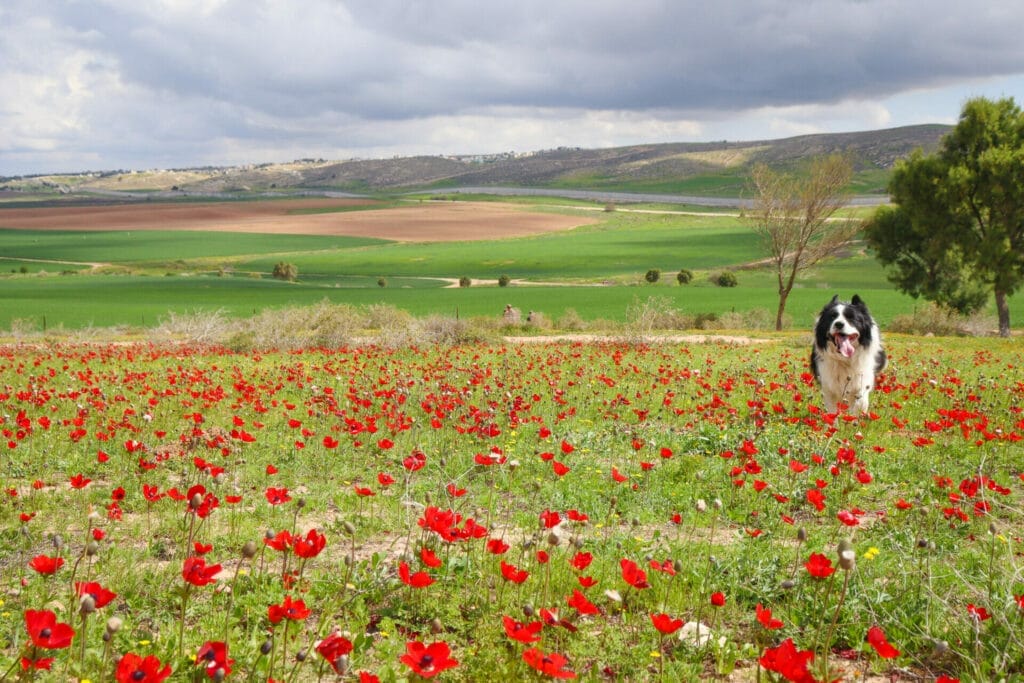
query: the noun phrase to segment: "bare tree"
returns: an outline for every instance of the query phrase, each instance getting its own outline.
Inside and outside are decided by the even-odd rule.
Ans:
[[[833,256],[857,234],[861,226],[861,221],[836,218],[835,214],[849,199],[847,188],[852,177],[852,164],[849,157],[839,154],[813,159],[806,174],[798,175],[778,172],[761,163],[753,168],[752,179],[755,193],[754,206],[747,216],[753,229],[761,238],[777,277],[779,300],[775,329],[781,330],[787,300],[799,275],[824,259]]]

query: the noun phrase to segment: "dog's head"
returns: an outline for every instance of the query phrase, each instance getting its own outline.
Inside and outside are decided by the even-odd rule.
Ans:
[[[858,295],[854,295],[850,302],[841,302],[837,295],[822,309],[815,326],[816,346],[826,351],[831,343],[839,354],[850,359],[860,347],[865,347],[871,343],[875,325],[866,305]]]

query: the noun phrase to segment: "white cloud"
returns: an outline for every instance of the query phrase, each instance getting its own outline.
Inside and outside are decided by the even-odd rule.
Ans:
[[[0,90],[0,174],[51,170],[56,165],[114,168],[278,160],[282,157],[467,152],[708,139],[748,139],[955,119],[963,98],[1008,83],[1008,96],[1024,94],[1024,45],[1017,36],[1024,8],[1011,3],[970,5],[950,0],[818,0],[811,4],[777,0],[638,0],[628,3],[611,0],[494,0],[485,6],[465,0],[406,1],[304,0],[300,5],[282,0],[6,0],[0,6]]]

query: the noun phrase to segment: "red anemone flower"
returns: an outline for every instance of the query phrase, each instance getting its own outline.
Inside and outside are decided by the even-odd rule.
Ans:
[[[778,647],[766,649],[759,661],[764,668],[779,674],[789,681],[801,683],[815,680],[808,670],[808,664],[815,657],[811,650],[803,651],[797,650],[791,638],[787,638]]]
[[[220,564],[207,566],[204,558],[200,557],[190,557],[185,560],[183,567],[182,574],[185,581],[190,584],[199,587],[207,585],[215,581],[215,576],[220,572],[222,568]]]
[[[781,620],[772,618],[772,613],[770,609],[765,608],[759,603],[755,607],[757,621],[765,628],[769,630],[777,629],[782,627],[783,623]]]
[[[804,565],[810,575],[816,578],[826,578],[832,575],[836,570],[829,558],[823,554],[819,553],[812,553],[809,559]]]
[[[647,581],[646,572],[638,568],[637,564],[631,560],[625,558],[620,561],[623,581],[638,589],[643,589],[649,587],[649,583]]]
[[[118,664],[115,674],[115,678],[118,683],[160,683],[169,677],[172,672],[170,665],[163,665],[155,655],[148,655],[144,658],[136,654],[130,652],[123,655]]]
[[[503,618],[504,629],[509,638],[524,643],[529,643],[541,641],[540,633],[543,628],[543,622],[539,621],[524,623],[519,622],[506,615]]]
[[[291,498],[288,493],[288,488],[282,488],[268,487],[265,492],[265,496],[268,502],[272,505],[277,505],[289,502]]]
[[[264,544],[269,547],[280,552],[284,551],[291,547],[296,540],[288,530],[283,530],[272,536],[264,536]]]
[[[36,555],[29,563],[30,568],[41,574],[48,575],[54,574],[64,563],[64,558],[60,557],[52,557],[44,555]]]
[[[682,619],[674,619],[663,613],[658,614],[651,614],[650,617],[653,625],[658,631],[665,635],[669,635],[680,629],[684,623]]]
[[[306,607],[304,601],[300,600],[293,601],[289,595],[286,595],[282,603],[278,605],[270,605],[268,608],[268,617],[272,624],[276,624],[285,618],[297,621],[303,621],[311,614],[311,610]]]
[[[80,597],[87,595],[91,596],[94,601],[96,608],[102,608],[108,604],[118,596],[116,594],[105,588],[96,582],[75,582],[75,588],[76,594]]]
[[[40,611],[26,610],[24,616],[27,631],[34,646],[43,649],[62,649],[70,646],[75,633],[69,624],[58,622],[54,612],[47,610]]]
[[[577,676],[575,672],[564,667],[568,664],[568,659],[557,652],[545,653],[537,648],[532,648],[525,651],[522,656],[524,661],[530,666],[541,673],[550,677],[558,679],[573,679]]]
[[[326,537],[315,529],[310,529],[307,533],[305,537],[298,537],[294,538],[293,549],[295,555],[305,559],[316,557],[324,548],[326,544]]]
[[[529,577],[529,573],[525,570],[521,570],[511,564],[502,561],[500,565],[502,575],[506,580],[517,584],[521,584]]]
[[[723,592],[716,592],[711,594],[710,599],[711,604],[716,607],[723,607],[726,603],[726,598]]]
[[[207,641],[199,649],[196,656],[196,664],[199,666],[204,666],[207,676],[211,678],[217,678],[219,670],[223,672],[220,676],[222,678],[227,676],[232,671],[231,666],[235,661],[228,657],[227,644],[220,641]]]
[[[443,641],[434,642],[428,645],[418,641],[408,641],[406,645],[406,653],[400,657],[400,661],[407,666],[416,674],[424,678],[430,678],[458,665],[458,661],[451,658],[449,645]]]
[[[324,658],[338,674],[344,673],[340,659],[351,652],[353,648],[353,644],[346,638],[336,633],[333,633],[315,645],[315,651]]]
[[[402,582],[414,588],[421,588],[429,586],[434,583],[434,579],[430,575],[425,572],[421,572],[411,573],[408,564],[404,561],[399,564],[398,574]]]
[[[889,643],[882,628],[874,624],[868,631],[866,637],[867,642],[872,646],[880,657],[888,659],[896,657],[901,653]]]
[[[569,606],[574,608],[582,615],[591,615],[600,614],[599,609],[584,596],[578,589],[574,589],[572,595],[566,599]]]

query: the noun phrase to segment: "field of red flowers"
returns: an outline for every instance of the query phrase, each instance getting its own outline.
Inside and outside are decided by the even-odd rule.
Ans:
[[[986,680],[1024,676],[1024,357],[1018,340],[890,339],[891,368],[879,379],[869,415],[826,414],[808,371],[803,341],[777,341],[761,345],[564,343],[387,349],[372,347],[238,354],[207,348],[104,344],[0,349],[0,471],[5,492],[0,520],[0,661],[3,679],[119,681],[204,680],[696,680]]]

